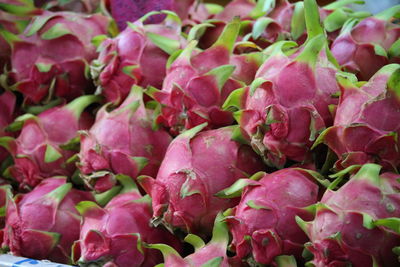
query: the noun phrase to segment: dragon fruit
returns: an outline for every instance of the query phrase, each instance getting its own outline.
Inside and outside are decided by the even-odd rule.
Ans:
[[[331,62],[331,58],[323,32],[318,20],[318,10],[314,0],[305,1],[305,7],[306,21],[309,32],[308,41],[293,55],[293,49],[289,49],[289,55],[285,54],[285,49],[294,47],[292,42],[279,42],[270,47],[271,54],[258,71],[255,80],[250,86],[234,91],[225,103],[224,108],[236,107],[240,109],[236,114],[236,118],[247,136],[256,152],[262,156],[267,164],[280,168],[284,166],[287,160],[302,162],[309,161],[311,156],[310,149],[318,134],[333,123],[333,117],[329,109],[329,105],[336,104],[337,100],[333,95],[340,90],[335,77],[338,71],[335,62]]]
[[[171,139],[169,134],[161,128],[157,129],[153,129],[152,120],[152,111],[145,107],[142,98],[143,95],[142,88],[134,86],[129,95],[119,107],[110,112],[107,111],[107,105],[98,111],[94,125],[87,131],[81,132],[81,149],[79,155],[80,160],[79,167],[83,177],[88,186],[99,192],[103,192],[113,187],[116,183],[115,174],[124,174],[129,176],[133,179],[142,174],[147,175],[156,175],[161,162],[164,156]]]
[[[151,200],[146,196],[142,197],[130,177],[119,175],[118,178],[124,186],[123,193],[116,196],[103,208],[99,207],[96,203],[89,201],[84,201],[78,204],[77,208],[83,216],[80,235],[80,239],[73,244],[73,260],[81,266],[88,264],[98,262],[101,266],[116,267],[151,267],[162,261],[161,254],[156,251],[145,248],[142,242],[150,243],[161,242],[171,245],[180,251],[180,243],[174,236],[165,229],[159,228],[152,228],[149,224],[152,215],[151,204]]]
[[[143,25],[141,20],[131,24],[114,39],[107,39],[102,42],[99,48],[100,53],[98,59],[93,61],[91,67],[92,75],[99,87],[97,91],[105,96],[107,101],[116,104],[125,99],[133,85],[137,84],[145,88],[150,85],[161,89],[165,73],[166,64],[170,53],[174,52],[181,48],[180,25],[179,18],[174,14],[169,12],[163,24],[151,24]]]
[[[13,118],[16,100],[15,96],[13,93],[6,91],[7,92],[3,92],[0,96],[0,137],[8,135],[5,131],[6,126],[12,122]],[[8,156],[8,152],[4,148],[0,147],[0,166],[2,161]]]
[[[229,232],[226,223],[222,214],[218,214],[214,222],[212,239],[206,245],[203,240],[198,236],[192,234],[186,235],[185,241],[191,244],[195,249],[194,253],[182,258],[176,250],[169,246],[164,244],[148,244],[146,247],[160,250],[163,254],[164,258],[164,265],[173,267],[177,266],[184,267],[211,266],[230,267],[229,260],[226,254],[227,247],[229,240]]]
[[[316,141],[315,146],[322,142],[328,145],[328,147],[334,151],[339,158],[335,165],[336,169],[343,169],[355,164],[363,164],[369,162],[376,162],[382,165],[385,169],[390,170],[396,169],[400,163],[399,144],[396,136],[400,133],[400,126],[398,122],[400,119],[400,103],[399,94],[400,86],[399,82],[400,72],[400,64],[391,64],[384,67],[373,76],[368,83],[359,88],[349,80],[339,76],[342,91],[339,104],[337,108],[334,125],[323,132]]]
[[[400,9],[400,4],[373,16],[364,19],[354,26],[357,20],[348,21],[346,25],[342,29],[341,33],[331,46],[332,53],[336,58],[339,64],[347,71],[356,73],[361,80],[368,80],[380,69],[391,62],[400,62],[399,51],[398,47],[400,44],[400,26],[390,21]]]
[[[230,211],[231,215],[227,217],[227,221],[233,236],[231,247],[236,253],[239,258],[267,265],[275,263],[276,257],[280,255],[293,255],[300,261],[303,248],[303,244],[309,240],[296,223],[295,216],[299,216],[304,219],[311,219],[313,214],[304,208],[317,202],[319,194],[319,187],[316,182],[318,180],[322,181],[319,174],[313,171],[299,168],[287,168],[270,174],[260,173],[255,174],[251,179],[243,179],[236,183],[231,187],[220,192],[218,196],[224,197],[237,196],[244,187],[240,202],[235,208]]]
[[[179,228],[186,232],[207,236],[211,233],[213,222],[218,212],[234,206],[238,203],[239,198],[229,199],[224,199],[214,196],[214,194],[231,185],[237,180],[264,169],[262,162],[249,146],[240,144],[232,139],[233,134],[237,132],[237,126],[232,126],[200,132],[207,125],[203,124],[186,131],[174,139],[168,148],[157,175],[156,179],[146,176],[138,177],[139,182],[146,191],[152,197],[153,209],[153,224],[157,225],[161,223],[170,229]]]
[[[67,105],[54,107],[43,112],[36,116],[29,114],[21,115],[14,123],[15,127],[22,126],[22,130],[16,139],[9,137],[2,137],[0,143],[7,148],[14,158],[14,165],[10,166],[8,170],[10,174],[19,184],[20,190],[29,190],[37,185],[45,178],[58,175],[69,176],[75,171],[75,165],[66,161],[77,152],[67,147],[73,148],[79,130],[84,129],[88,129],[92,123],[92,118],[87,114],[81,112],[89,105],[98,100],[97,97],[88,95],[79,97]]]
[[[100,14],[90,15],[67,12],[49,12],[45,11],[42,15],[35,17],[22,35],[10,37],[9,40],[12,46],[11,64],[13,69],[8,73],[10,81],[14,83],[11,88],[19,91],[25,96],[27,103],[37,103],[50,100],[54,96],[71,100],[81,95],[86,91],[91,90],[92,85],[85,72],[89,64],[97,55],[95,46],[91,43],[91,39],[95,36],[107,33],[108,19]],[[12,36],[10,32],[8,36]]]
[[[109,0],[109,8],[113,17],[116,21],[119,29],[123,30],[127,27],[127,22],[133,22],[137,20],[147,13],[153,11],[170,10],[174,12],[182,19],[187,18],[189,10],[191,6],[195,1],[193,0],[138,0],[134,1],[124,0]],[[150,18],[149,23],[159,23],[166,17],[162,16],[156,16]]]
[[[87,200],[93,200],[92,195],[88,192],[72,189],[72,184],[66,182],[66,178],[62,177],[55,177],[44,180],[32,191],[26,194],[18,194],[13,199],[11,193],[8,194],[6,208],[6,226],[4,230],[4,236],[3,249],[9,249],[11,253],[17,256],[21,256],[38,259],[46,259],[61,263],[71,263],[70,255],[73,242],[79,238],[80,222],[81,218],[75,207],[79,202]]]
[[[320,203],[316,204],[316,213],[313,221],[306,222],[299,218],[295,218],[307,234],[311,241],[306,247],[314,256],[312,264],[317,267],[350,266],[358,267],[369,266],[398,266],[398,257],[391,249],[400,245],[400,234],[393,230],[393,222],[398,221],[400,216],[400,197],[398,193],[400,189],[399,175],[394,173],[385,173],[380,175],[381,166],[374,164],[366,164],[340,188],[335,191],[331,188],[326,191]]]
[[[239,20],[236,19],[227,25],[217,41],[209,48],[201,52],[194,51],[197,42],[192,40],[175,61],[168,66],[167,71],[162,90],[153,90],[152,95],[156,100],[162,104],[161,114],[158,121],[159,122],[171,128],[171,132],[175,135],[186,129],[189,129],[205,122],[209,123],[209,128],[225,126],[232,124],[233,118],[231,112],[221,110],[221,106],[230,92],[237,88],[241,87],[240,83],[233,80],[229,79],[235,68],[230,62],[231,55],[235,41],[239,31]]]

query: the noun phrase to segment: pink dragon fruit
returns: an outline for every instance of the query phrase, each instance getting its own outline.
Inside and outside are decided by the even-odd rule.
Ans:
[[[127,22],[133,22],[137,20],[146,14],[152,11],[170,10],[174,12],[182,19],[187,18],[189,10],[191,6],[195,1],[193,0],[138,0],[134,1],[122,0],[109,0],[109,8],[114,19],[115,19],[120,30],[124,30],[127,26]],[[157,24],[161,22],[164,18],[164,16],[156,16],[150,18],[149,22]]]
[[[66,161],[77,152],[69,149],[72,144],[76,143],[75,139],[80,129],[88,129],[92,123],[92,118],[87,114],[82,114],[83,110],[89,105],[98,100],[98,97],[92,96],[82,96],[67,104],[69,105],[55,107],[43,112],[37,116],[26,114],[16,119],[15,126],[23,126],[20,135],[15,139],[8,137],[3,137],[0,143],[6,147],[12,155],[14,159],[14,165],[9,167],[9,173],[19,184],[20,189],[28,190],[36,186],[39,182],[45,178],[57,175],[63,175],[67,176],[72,175],[75,169],[75,165]]]
[[[338,71],[329,53],[326,40],[322,33],[323,31],[318,22],[318,10],[314,0],[306,1],[305,8],[307,26],[309,30],[308,41],[295,54],[286,55],[283,50],[294,47],[292,42],[279,42],[270,47],[271,54],[258,71],[256,78],[250,86],[234,91],[225,104],[224,108],[235,106],[241,109],[237,114],[236,119],[243,128],[253,147],[264,159],[267,164],[278,167],[283,167],[287,160],[302,162],[310,160],[310,149],[318,134],[328,126],[332,125],[333,121],[329,106],[338,102],[333,96],[339,89],[335,76]],[[293,53],[292,49],[288,50]]]
[[[98,262],[101,266],[114,267],[151,267],[161,262],[162,260],[161,254],[156,251],[145,248],[142,242],[150,243],[161,242],[171,245],[180,251],[180,244],[177,238],[170,233],[166,229],[158,228],[152,228],[149,223],[152,215],[151,205],[151,201],[148,196],[142,197],[136,187],[133,181],[129,177],[120,175],[118,178],[124,186],[123,193],[114,197],[104,208],[99,207],[96,203],[88,201],[80,202],[77,207],[83,217],[81,228],[80,239],[74,243],[73,250],[73,258],[75,262],[82,266],[88,264]]]
[[[43,14],[34,18],[23,34],[9,39],[12,46],[12,51],[11,62],[12,68],[9,74],[10,80],[15,83],[11,87],[16,90],[20,91],[25,97],[27,102],[31,102],[35,103],[52,99],[54,96],[71,100],[91,89],[91,82],[85,74],[85,70],[92,59],[96,57],[96,47],[90,42],[93,37],[107,32],[108,19],[100,14],[90,15],[66,12],[43,12]]]
[[[357,20],[349,21],[346,26],[342,29],[340,36],[334,41],[331,47],[332,51],[338,62],[345,70],[356,73],[361,80],[368,80],[383,66],[395,61],[400,63],[400,58],[398,46],[400,45],[400,26],[390,21],[400,9],[400,5],[393,7],[378,14],[373,17],[366,18],[354,26]]]
[[[8,135],[5,131],[6,126],[10,124],[13,120],[14,111],[15,107],[16,99],[14,94],[10,92],[6,91],[7,92],[3,92],[0,96],[0,137]],[[2,161],[8,156],[8,152],[4,148],[0,147],[0,166]]]
[[[184,132],[173,140],[168,149],[161,165],[156,179],[149,177],[139,177],[139,181],[148,194],[152,197],[153,209],[153,224],[157,225],[161,223],[170,228],[179,228],[187,232],[199,234],[205,236],[211,233],[213,222],[218,212],[234,206],[238,203],[239,198],[229,199],[223,199],[215,196],[214,194],[231,185],[238,179],[252,174],[265,168],[261,161],[249,146],[240,144],[232,139],[233,134],[238,130],[236,126],[227,127],[199,132],[207,126],[203,124]]]
[[[313,214],[304,208],[318,201],[319,191],[316,181],[323,181],[318,173],[313,171],[299,168],[287,168],[270,174],[260,173],[255,174],[251,179],[243,179],[218,194],[218,196],[224,197],[237,196],[244,187],[240,203],[231,211],[231,215],[226,217],[233,236],[231,247],[236,253],[239,258],[257,262],[259,264],[273,264],[279,255],[293,255],[300,261],[303,248],[303,244],[309,240],[296,223],[295,216],[299,216],[304,219],[311,219]]]
[[[206,245],[200,237],[193,234],[186,235],[185,241],[191,244],[195,249],[194,253],[182,258],[178,252],[168,245],[162,244],[148,244],[146,247],[160,250],[163,254],[164,258],[164,265],[172,267],[190,267],[207,266],[230,267],[229,260],[226,254],[227,247],[229,240],[229,232],[226,223],[222,214],[218,214],[214,222],[212,239]]]
[[[193,51],[196,45],[196,41],[192,41],[168,67],[162,90],[158,91],[152,92],[153,97],[162,104],[162,110],[158,122],[170,127],[173,134],[177,134],[185,129],[189,129],[204,122],[208,122],[210,128],[225,126],[232,124],[233,118],[231,112],[221,110],[221,106],[230,92],[242,85],[239,82],[229,79],[235,68],[230,62],[231,55],[235,41],[239,31],[239,20],[234,20],[226,26],[216,43],[211,47],[201,52]]]
[[[142,99],[143,93],[140,87],[134,86],[129,95],[121,105],[116,109],[110,112],[107,111],[107,105],[102,108],[96,115],[96,121],[89,131],[81,132],[81,150],[79,155],[80,161],[79,165],[82,175],[88,186],[99,192],[103,192],[113,187],[116,182],[114,174],[124,174],[129,176],[133,179],[142,174],[149,175],[156,175],[161,162],[164,156],[171,139],[170,135],[163,129],[153,129],[152,120],[152,111],[146,108]]]
[[[349,266],[359,267],[370,266],[399,266],[398,257],[391,249],[400,245],[400,236],[397,227],[400,215],[400,198],[399,194],[400,186],[398,174],[386,173],[379,175],[382,166],[374,164],[366,164],[346,183],[335,192],[332,187],[326,191],[320,203],[316,204],[316,213],[313,221],[307,222],[298,217],[296,219],[311,240],[307,247],[315,257],[312,261],[313,266],[320,267]]]
[[[38,259],[46,259],[61,263],[71,263],[70,255],[73,242],[79,238],[80,222],[81,218],[75,207],[79,202],[87,200],[93,200],[92,195],[88,192],[80,191],[72,188],[72,184],[66,182],[66,178],[62,177],[47,178],[35,188],[32,192],[25,194],[17,194],[13,200],[10,192],[7,197],[6,220],[6,226],[4,230],[4,236],[3,249],[9,249],[11,253],[17,256],[21,256]]]
[[[165,76],[166,64],[170,54],[181,48],[180,26],[179,19],[174,13],[167,13],[168,15],[163,24],[154,24],[142,25],[141,20],[131,24],[114,39],[107,39],[102,42],[99,48],[100,53],[98,59],[93,61],[91,67],[92,74],[98,86],[98,92],[100,92],[105,96],[107,101],[117,104],[124,100],[129,93],[132,86],[136,84],[145,88],[150,85],[160,89]]]
[[[399,144],[397,138],[400,133],[400,126],[398,122],[400,119],[400,103],[399,94],[400,86],[399,82],[400,72],[400,64],[391,64],[384,67],[375,74],[369,81],[360,88],[347,79],[339,77],[342,91],[339,104],[337,108],[334,125],[323,132],[316,141],[315,146],[322,142],[328,145],[336,154],[339,158],[335,165],[336,169],[342,169],[355,164],[363,164],[369,162],[376,162],[382,165],[385,169],[392,170],[397,168],[400,164]]]

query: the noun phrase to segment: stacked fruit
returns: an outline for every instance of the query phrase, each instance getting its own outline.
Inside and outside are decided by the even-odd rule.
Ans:
[[[387,267],[400,265],[400,142],[400,5],[374,15],[349,8],[363,1],[343,0],[321,7],[314,0],[292,3],[285,0],[233,0],[224,7],[192,0],[149,1],[99,0],[55,0],[49,1],[3,0],[0,4],[0,197],[1,252],[20,256],[82,266],[128,267],[143,266],[326,266]]]

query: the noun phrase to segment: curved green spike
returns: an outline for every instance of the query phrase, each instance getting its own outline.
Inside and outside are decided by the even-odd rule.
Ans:
[[[56,201],[57,204],[61,203],[61,202],[64,198],[70,191],[72,189],[72,185],[71,183],[67,183],[58,187],[49,193],[48,192],[45,196],[44,194],[44,198],[49,198]]]
[[[257,173],[253,175],[249,178],[245,178],[239,179],[233,184],[231,186],[220,191],[215,194],[214,195],[220,198],[233,198],[240,197],[244,188],[250,185],[257,185],[258,183],[254,182],[259,180],[267,174],[264,172],[257,172]]]
[[[60,105],[63,101],[61,98],[57,98],[44,105],[38,106],[29,106],[25,108],[24,109],[25,112],[37,115],[47,110],[56,106]],[[23,114],[25,115],[19,116],[21,117],[28,114]]]
[[[311,175],[311,177],[326,188],[328,188],[330,184],[330,182],[322,175],[318,172],[312,170],[300,168],[294,168],[296,169],[304,172],[310,175]]]
[[[212,47],[221,46],[225,47],[227,49],[231,52],[232,52],[240,29],[240,19],[239,17],[235,17],[232,21],[227,24],[217,40],[212,46]]]
[[[206,29],[206,28],[210,27],[214,27],[216,26],[210,23],[200,23],[202,24],[197,24],[190,29],[187,39],[189,42],[193,40],[198,40],[204,33]]]
[[[275,257],[274,261],[276,262],[277,266],[278,267],[297,267],[297,263],[294,256],[292,254],[291,256],[287,255],[282,255]]]
[[[137,165],[138,170],[139,172],[149,163],[149,159],[145,157],[131,157],[131,158]]]
[[[170,55],[174,53],[175,51],[180,49],[180,42],[177,40],[166,37],[162,35],[157,34],[150,32],[146,32],[146,36],[151,40],[151,42],[168,54]]]
[[[390,58],[396,57],[400,57],[400,39],[397,40],[397,41],[392,44],[388,51],[388,54]]]
[[[275,20],[271,18],[267,17],[262,17],[258,19],[257,19],[254,24],[253,27],[251,35],[252,35],[253,39],[258,39],[262,34],[268,26],[271,23],[275,22]]]
[[[206,123],[201,124],[197,126],[187,130],[180,134],[179,137],[185,137],[191,139],[200,132],[206,127],[208,126],[208,123],[204,122]]]
[[[361,165],[352,165],[340,171],[335,174],[329,175],[329,177],[333,178],[337,178],[329,185],[328,189],[330,190],[334,190],[337,186],[343,179],[346,174],[353,173],[353,172],[361,167]]]
[[[27,33],[26,32],[26,36],[31,36],[36,33],[51,19],[56,15],[51,15],[49,16],[41,16],[37,17],[33,20]]]
[[[304,0],[304,9],[306,25],[308,37],[306,42],[307,42],[317,36],[322,35],[324,34],[324,30],[321,24],[318,7],[316,0]]]
[[[118,181],[122,184],[123,188],[120,193],[135,192],[140,194],[140,193],[136,184],[133,179],[129,176],[121,174],[119,174],[115,176]]]
[[[341,28],[348,19],[349,16],[347,12],[346,12],[342,9],[337,9],[334,11],[326,17],[323,21],[324,28],[325,28],[327,32],[332,32]]]
[[[307,63],[314,67],[318,58],[320,52],[324,47],[326,44],[326,39],[324,35],[320,34],[308,40],[302,52],[297,56],[295,60],[298,61]]]
[[[394,17],[397,18],[399,18],[400,16],[400,5],[396,5],[383,11],[379,13],[374,16],[375,17],[379,19],[387,21]]]
[[[294,40],[297,40],[304,32],[306,28],[305,20],[304,7],[304,3],[302,2],[296,2],[294,5],[293,15],[291,21],[291,35]]]
[[[211,242],[214,243],[221,243],[227,246],[229,241],[229,233],[227,223],[225,222],[225,218],[221,212],[219,213],[218,213],[215,219],[214,224]]]
[[[102,212],[102,208],[98,206],[95,202],[91,201],[80,201],[75,207],[79,213],[83,216],[84,216],[89,212],[93,210],[101,210]]]
[[[254,19],[258,18],[267,14],[267,12],[268,12],[274,8],[276,3],[275,4],[276,0],[258,0],[255,7],[253,9],[249,15],[251,17]]]
[[[198,250],[205,246],[205,244],[203,240],[198,236],[193,234],[188,234],[184,239],[184,241],[192,245],[195,249],[196,252]]]
[[[122,187],[120,186],[115,186],[110,189],[102,193],[97,193],[99,194],[93,193],[93,194],[96,201],[99,205],[103,207],[115,196],[121,191]]]
[[[356,18],[349,18],[343,25],[341,31],[340,30],[340,35],[346,34],[351,32],[351,31],[355,25],[357,25],[360,21],[360,19]]]
[[[27,113],[25,114],[20,116],[15,119],[14,122],[7,126],[6,129],[8,131],[14,132],[15,131],[19,131],[23,126],[25,122],[32,119],[35,120],[37,119],[37,117],[31,114]]]
[[[6,30],[0,25],[0,36],[12,47],[15,42],[22,41],[22,39],[17,36],[17,35],[10,32]]]
[[[351,178],[352,180],[361,179],[366,179],[377,185],[381,184],[380,183],[380,177],[379,175],[382,168],[383,167],[377,164],[369,163],[364,165],[363,165],[357,173]]]
[[[338,0],[324,6],[323,7],[324,9],[329,10],[333,10],[344,7],[345,6],[352,4],[361,4],[359,5],[365,4],[365,1],[361,0]]]
[[[32,15],[36,13],[40,13],[40,9],[36,8],[33,4],[33,2],[30,3],[32,4],[27,4],[30,2],[25,1],[21,1],[19,2],[24,2],[24,5],[19,5],[3,3],[0,3],[0,10],[2,10],[8,13],[10,13],[14,15],[21,15],[25,16],[28,15]]]
[[[400,234],[400,218],[394,217],[388,217],[390,218],[379,219],[374,222],[374,225],[377,226],[383,226],[388,228],[392,230],[398,234]]]
[[[65,35],[72,34],[72,33],[65,25],[60,23],[57,23],[54,25],[49,29],[45,32],[41,34],[41,38],[45,40],[50,40],[55,39],[61,37]]]
[[[175,60],[174,62],[177,62],[179,59],[179,61],[188,62],[190,66],[190,61],[193,50],[195,49],[197,45],[197,41],[195,40],[191,40],[187,46],[186,46]]]
[[[223,87],[226,82],[230,77],[234,71],[236,67],[237,66],[231,65],[222,65],[211,70],[204,75],[209,75],[215,77],[215,78],[217,82],[219,91],[221,91]]]
[[[298,225],[303,231],[304,233],[305,231],[306,235],[310,235],[308,234],[310,226],[311,228],[312,222],[307,222],[302,219],[298,216],[297,217],[296,215],[295,220]]]
[[[180,258],[182,258],[181,257],[177,251],[173,248],[172,247],[165,244],[144,244],[144,247],[154,249],[158,249],[163,255],[165,262],[166,260],[166,259],[172,255],[177,257]]]
[[[400,65],[398,65],[398,67],[391,75],[387,83],[387,90],[393,93],[394,93],[394,95],[399,101],[400,99]]]
[[[100,102],[102,99],[102,97],[101,96],[89,95],[85,95],[75,99],[71,102],[66,105],[65,107],[72,112],[77,119],[81,116],[81,114],[84,110],[86,108],[91,104],[96,102]]]
[[[239,125],[236,125],[232,126],[233,130],[232,133],[231,140],[238,142],[240,144],[250,145],[249,144],[249,140],[247,140],[244,136],[242,131]],[[248,176],[247,174],[246,176]]]
[[[56,148],[49,144],[47,144],[46,147],[45,153],[45,157],[44,159],[45,163],[50,163],[56,161],[64,156],[56,149]]]
[[[235,89],[235,90],[231,92],[227,98],[222,106],[222,109],[227,110],[231,110],[231,112],[233,107],[236,110],[240,110],[242,107],[241,102],[243,98],[244,94],[246,90],[244,89],[247,87],[243,87],[241,88]]]
[[[298,45],[296,42],[292,41],[279,41],[275,43],[266,48],[263,52],[264,53],[268,55],[268,56],[279,55],[289,56],[291,54],[295,52],[295,47],[296,49]]]
[[[207,10],[209,14],[214,15],[215,15],[223,11],[224,9],[224,7],[218,4],[212,3],[203,3]]]

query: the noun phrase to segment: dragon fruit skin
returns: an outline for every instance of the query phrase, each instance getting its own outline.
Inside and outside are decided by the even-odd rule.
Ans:
[[[186,235],[185,241],[193,245],[196,251],[182,259],[178,252],[169,246],[164,244],[149,244],[147,247],[160,250],[163,253],[165,266],[174,267],[216,266],[223,267],[227,267],[232,266],[226,254],[227,247],[229,240],[229,234],[227,224],[222,220],[224,219],[222,215],[218,214],[214,222],[212,239],[206,245],[201,238],[192,234]]]
[[[341,33],[338,37],[332,44],[331,49],[333,54],[341,66],[348,71],[356,73],[361,80],[369,80],[379,69],[396,59],[391,58],[390,48],[400,37],[400,26],[389,21],[394,13],[399,10],[400,6],[396,6],[372,17],[365,18],[355,26],[350,23],[344,27]],[[389,57],[386,53],[389,52]]]
[[[152,91],[152,95],[162,106],[161,113],[158,119],[158,122],[170,128],[171,133],[176,135],[185,130],[201,124],[207,122],[210,128],[232,125],[233,119],[231,112],[222,110],[221,107],[228,95],[235,89],[241,87],[241,83],[230,78],[236,67],[230,63],[234,43],[239,30],[239,20],[235,19],[225,27],[223,32],[215,43],[209,48],[201,52],[194,51],[196,45],[196,41],[192,41],[181,53],[177,59],[167,69],[167,74],[164,80],[162,90]]]
[[[108,19],[100,14],[89,15],[69,12],[58,12],[54,13],[45,11],[42,15],[36,17],[26,29],[24,33],[16,37],[12,44],[12,51],[11,62],[12,68],[9,74],[10,80],[16,83],[11,86],[26,96],[26,101],[36,103],[50,99],[54,96],[71,100],[91,89],[91,82],[85,75],[85,69],[88,65],[96,56],[96,47],[90,42],[93,37],[107,32]]]
[[[249,146],[240,144],[232,139],[235,126],[199,132],[207,125],[203,124],[184,132],[173,140],[168,149],[161,165],[156,179],[149,177],[140,177],[139,181],[142,186],[151,197],[154,211],[153,216],[154,224],[162,223],[168,227],[179,228],[187,232],[206,236],[211,233],[211,226],[218,212],[234,206],[238,203],[238,198],[230,199],[224,199],[214,196],[214,194],[231,185],[238,179],[252,174],[265,168],[261,161]]]
[[[240,203],[232,210],[231,215],[226,218],[231,232],[233,236],[231,247],[236,253],[239,258],[244,259],[252,255],[256,262],[262,264],[272,264],[277,256],[282,255],[293,255],[300,261],[303,248],[303,244],[308,241],[307,237],[296,223],[295,216],[299,216],[305,219],[311,219],[313,214],[303,208],[318,202],[319,189],[314,177],[315,172],[299,168],[288,168],[268,174],[263,174],[259,181],[250,181],[248,186],[246,186],[242,194]]]
[[[99,48],[100,53],[98,59],[92,62],[92,75],[96,79],[102,93],[106,98],[107,102],[112,102],[116,104],[124,100],[129,93],[131,87],[136,84],[145,88],[150,85],[161,89],[165,73],[166,65],[169,55],[166,51],[170,52],[175,51],[180,48],[180,43],[184,41],[180,37],[180,25],[170,23],[142,25],[139,20],[135,24],[131,24],[114,39],[107,39],[103,41]],[[157,46],[157,39],[164,39],[169,40],[169,47],[165,43],[161,48]],[[177,16],[170,13],[165,20],[168,22],[171,16]],[[154,43],[152,39],[156,39]]]
[[[39,182],[45,178],[58,175],[70,176],[74,172],[75,167],[72,163],[68,164],[65,162],[76,153],[72,150],[66,150],[62,149],[62,145],[68,144],[70,140],[78,136],[78,130],[90,128],[92,122],[92,118],[82,113],[85,107],[97,100],[98,98],[94,96],[83,96],[66,105],[55,107],[43,112],[37,116],[27,114],[17,119],[17,123],[23,123],[22,129],[19,135],[15,140],[8,136],[4,143],[14,159],[14,165],[9,167],[10,174],[19,184],[20,190],[28,190],[36,186]]]
[[[360,88],[345,79],[341,79],[341,92],[340,102],[337,108],[335,117],[334,126],[327,129],[322,133],[316,143],[324,142],[328,147],[334,151],[339,158],[335,165],[336,169],[343,169],[355,164],[363,164],[369,162],[376,162],[382,165],[386,170],[393,170],[400,164],[398,151],[399,147],[397,140],[396,135],[400,134],[400,127],[397,122],[400,118],[399,108],[400,104],[398,95],[399,87],[398,78],[400,74],[400,65],[396,64],[391,64],[384,67],[375,74],[369,81]]]
[[[143,95],[142,88],[134,86],[130,94],[118,108],[110,112],[107,111],[107,105],[97,112],[95,124],[87,131],[81,133],[81,150],[79,154],[80,161],[79,166],[84,178],[89,186],[100,192],[110,189],[117,182],[114,178],[114,174],[124,174],[130,176],[133,180],[139,175],[156,175],[159,167],[169,144],[172,138],[165,130],[161,128],[157,130],[152,130],[152,111],[145,108],[142,97]]]
[[[330,189],[326,191],[320,203],[317,204],[315,217],[313,221],[307,222],[297,218],[299,224],[307,234],[311,241],[306,247],[314,254],[313,264],[317,267],[328,266],[346,266],[350,264],[355,267],[368,266],[398,266],[398,259],[391,249],[400,245],[400,234],[396,233],[387,227],[389,218],[394,217],[399,218],[399,210],[400,198],[398,194],[400,187],[398,174],[390,173],[379,174],[381,166],[374,164],[364,164],[356,175],[352,176],[349,181],[336,191]]]
[[[339,89],[335,76],[338,71],[335,62],[331,62],[326,39],[323,34],[323,30],[319,23],[317,7],[315,1],[305,1],[306,24],[310,32],[308,41],[296,51],[293,47],[295,43],[286,41],[278,42],[266,49],[270,55],[257,72],[256,78],[251,85],[233,92],[224,105],[225,109],[233,106],[239,109],[235,117],[256,152],[262,156],[267,164],[280,168],[284,166],[287,160],[299,162],[306,162],[310,160],[310,149],[320,131],[333,124],[333,117],[330,111],[329,106],[338,102],[333,96]]]
[[[13,121],[14,117],[14,112],[16,100],[16,98],[14,94],[8,91],[4,92],[0,95],[0,137],[8,135],[5,131],[5,127]],[[7,150],[1,147],[0,148],[0,162],[2,162],[8,155],[8,154]]]
[[[329,105],[337,103],[337,100],[330,96],[340,90],[335,79],[336,69],[326,56],[325,51],[320,51],[319,56],[315,55],[316,62],[314,66],[301,60],[302,55],[314,50],[307,50],[307,46],[294,60],[292,56],[286,56],[279,53],[268,58],[260,68],[252,85],[245,88],[242,95],[242,108],[237,119],[239,123],[251,140],[252,145],[259,154],[263,156],[266,162],[270,165],[282,167],[288,159],[300,162],[308,161],[310,157],[310,149],[317,134],[327,126],[333,125],[333,118],[329,110]],[[308,49],[318,42],[324,42],[319,38],[310,43]]]
[[[190,8],[194,4],[195,0],[143,0],[129,1],[125,0],[121,1],[115,0],[109,0],[109,8],[113,17],[116,21],[119,29],[122,31],[127,27],[127,22],[133,22],[137,20],[149,12],[153,11],[170,10],[176,13],[182,20],[187,18]],[[154,16],[149,18],[148,22],[156,24],[162,22],[165,16],[160,15],[158,16]]]
[[[150,243],[161,242],[168,244],[180,251],[181,246],[177,238],[163,228],[152,228],[149,223],[152,213],[150,199],[141,196],[138,191],[129,191],[116,196],[103,208],[99,207],[95,203],[86,201],[81,203],[77,206],[83,217],[79,241],[75,242],[73,249],[73,254],[74,262],[81,264],[98,261],[109,266],[129,267],[142,266],[153,266],[163,261],[159,252],[144,248],[142,242]]]
[[[6,220],[6,226],[4,232],[4,240],[3,247],[8,247],[14,255],[38,259],[46,259],[61,263],[71,263],[70,259],[71,247],[74,241],[79,238],[80,220],[80,216],[75,207],[77,203],[87,200],[93,200],[92,195],[88,192],[71,189],[72,185],[66,182],[66,178],[60,177],[54,177],[45,180],[32,191],[26,194],[21,195],[16,195],[13,200],[10,194],[7,199]]]

